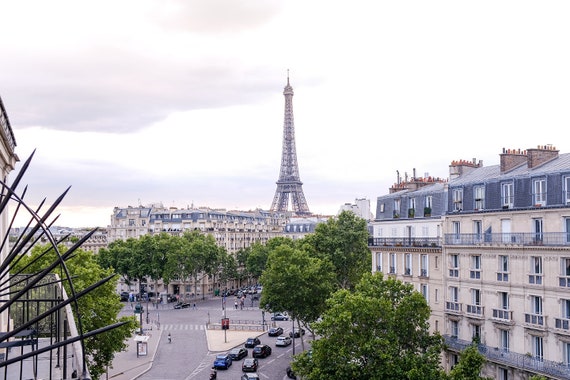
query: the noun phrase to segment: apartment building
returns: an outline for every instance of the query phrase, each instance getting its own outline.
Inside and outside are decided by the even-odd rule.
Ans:
[[[227,211],[223,209],[199,208],[165,208],[160,203],[147,206],[115,208],[111,217],[111,224],[108,228],[108,238],[109,242],[119,239],[136,238],[148,234],[152,235],[165,232],[177,236],[182,236],[184,232],[196,230],[213,236],[219,246],[223,247],[231,254],[235,254],[241,249],[247,248],[256,242],[264,244],[270,239],[278,236],[282,236],[289,217],[286,213],[272,212],[258,209],[250,211]],[[149,291],[165,294],[181,294],[191,296],[195,295],[202,296],[209,293],[213,293],[215,285],[208,276],[202,276],[196,284],[193,279],[190,283],[184,283],[173,281],[167,286],[161,283],[157,284],[157,289],[151,283]],[[137,290],[132,287],[127,287],[125,283],[120,283],[118,291]]]
[[[479,343],[479,350],[487,359],[483,375],[502,380],[528,379],[534,374],[553,379],[570,379],[570,154],[560,154],[553,146],[547,145],[525,150],[502,150],[499,165],[484,167],[480,161],[454,161],[450,166],[450,180],[441,190],[441,197],[445,202],[440,216],[442,235],[440,272],[429,271],[429,285],[438,286],[433,276],[441,274],[439,294],[436,300],[433,288],[427,298],[432,308],[432,329],[440,331],[445,338],[448,349],[444,356],[444,365],[448,370],[458,361],[460,351],[474,341]],[[418,255],[409,247],[381,250],[372,244],[373,258],[382,252],[381,260],[390,263],[383,255],[400,255],[393,260],[405,266],[406,255]],[[405,277],[397,269],[394,275],[404,278],[419,288],[426,280],[420,276]],[[401,193],[401,203],[411,198],[420,198],[422,189]],[[413,233],[412,220],[407,220],[408,236]],[[378,208],[382,202],[386,206],[385,197],[378,197]],[[400,204],[400,210],[395,212],[403,213],[406,209]],[[383,225],[378,217],[374,224]]]

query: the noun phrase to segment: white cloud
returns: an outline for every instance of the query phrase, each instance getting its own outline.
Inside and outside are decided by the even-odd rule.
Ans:
[[[288,1],[170,0],[58,2],[29,1],[4,4],[0,33],[11,38],[1,38],[0,92],[12,124],[22,159],[38,149],[26,179],[38,200],[47,195],[51,200],[71,184],[65,207],[82,208],[80,213],[97,225],[109,223],[85,209],[104,207],[109,216],[114,206],[161,201],[183,207],[192,203],[217,207],[270,207],[280,166],[284,100],[282,92],[290,68],[300,175],[311,211],[334,214],[342,204],[364,196],[373,200],[395,181],[397,171],[447,177],[447,166],[453,159],[482,159],[486,165],[496,164],[502,147],[523,149],[550,142],[566,153],[560,134],[569,124],[570,83],[568,42],[570,5],[566,2],[484,1],[473,3],[450,1],[421,2],[356,1],[349,3]]]

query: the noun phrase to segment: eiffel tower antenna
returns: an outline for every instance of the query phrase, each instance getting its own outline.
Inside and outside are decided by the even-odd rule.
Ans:
[[[289,82],[289,70],[287,70],[287,84],[284,89],[285,104],[284,123],[281,166],[276,191],[270,210],[278,212],[287,212],[288,208],[289,198],[291,198],[293,212],[297,215],[311,215],[302,189],[302,183],[300,179],[296,151],[292,98],[294,94],[293,89]]]

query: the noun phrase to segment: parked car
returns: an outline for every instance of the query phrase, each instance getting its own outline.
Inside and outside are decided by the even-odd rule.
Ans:
[[[260,344],[255,346],[252,352],[252,356],[255,358],[265,358],[271,355],[272,349],[268,345],[264,344]]]
[[[261,378],[255,373],[245,373],[241,376],[241,380],[258,380]]]
[[[272,327],[274,328],[270,328],[268,332],[268,336],[272,337],[275,336],[277,337],[283,334],[283,328],[281,327]]]
[[[245,372],[256,372],[258,368],[258,360],[255,358],[246,358],[242,364],[242,371]]]
[[[218,354],[215,359],[213,366],[214,369],[228,369],[232,364],[232,360],[229,354]]]
[[[292,338],[288,336],[283,335],[276,338],[275,346],[289,346],[292,342]]]
[[[174,305],[174,309],[180,309],[189,308],[191,306],[190,303],[184,302],[179,302]]]
[[[120,301],[125,302],[129,301],[129,292],[125,292],[125,291],[120,293]]]
[[[286,369],[286,373],[288,378],[293,379],[297,379],[297,378],[294,372],[290,366],[289,365]]]
[[[294,335],[292,330],[291,332],[290,330],[289,335],[292,339],[293,337],[298,338],[302,335],[305,335],[305,330],[303,329],[295,329]]]
[[[255,337],[251,337],[247,339],[244,346],[246,347],[244,348],[253,348],[256,346],[261,344],[261,342],[259,338]]]
[[[242,347],[240,348],[235,348],[231,350],[229,354],[232,361],[236,361],[248,356],[248,350]]]
[[[271,320],[278,321],[285,321],[289,320],[289,316],[283,313],[277,312],[278,313],[274,313],[274,314],[271,318]]]

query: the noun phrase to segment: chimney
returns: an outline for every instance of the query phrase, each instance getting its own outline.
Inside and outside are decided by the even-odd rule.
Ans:
[[[558,157],[559,151],[555,147],[549,144],[543,146],[539,146],[534,149],[527,149],[528,155],[527,153],[528,159],[528,168],[530,169],[535,168]]]
[[[507,149],[503,148],[503,152],[500,156],[500,170],[501,174],[509,171],[527,162],[527,152],[519,149]]]
[[[449,166],[449,170],[450,180],[454,179],[470,172],[477,168],[483,167],[483,162],[481,159],[478,164],[475,157],[472,161],[466,160],[454,160]]]

